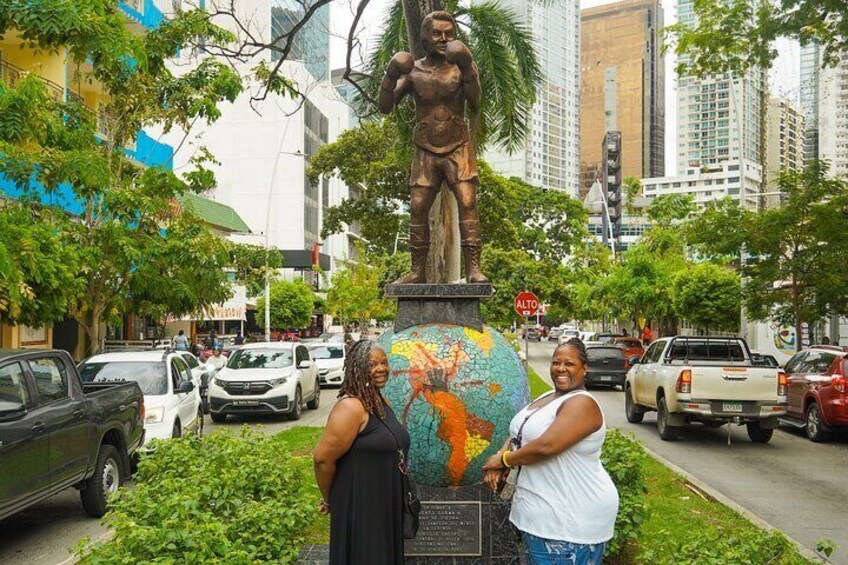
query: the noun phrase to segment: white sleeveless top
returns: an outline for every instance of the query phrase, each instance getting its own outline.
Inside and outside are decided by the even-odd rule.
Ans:
[[[605,436],[605,419],[599,429],[558,455],[523,467],[518,478],[509,520],[520,530],[541,538],[584,544],[602,543],[612,539],[619,501],[618,493],[611,479],[601,464],[600,455]],[[586,390],[577,390],[566,394],[537,410],[524,409],[515,416],[510,425],[510,437],[517,437],[520,426],[528,415],[532,414],[523,427],[522,446],[540,437],[555,420],[559,407],[570,398],[579,395],[587,396],[598,402]]]

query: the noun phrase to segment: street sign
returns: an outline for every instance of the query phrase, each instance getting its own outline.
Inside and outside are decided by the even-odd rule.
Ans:
[[[514,304],[514,309],[518,315],[527,317],[535,315],[539,309],[540,305],[540,302],[538,298],[534,293],[527,291],[523,291],[516,296]]]

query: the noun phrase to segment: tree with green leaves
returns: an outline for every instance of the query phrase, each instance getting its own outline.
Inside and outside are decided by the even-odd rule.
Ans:
[[[315,303],[315,297],[314,292],[310,286],[299,277],[291,281],[285,280],[278,280],[270,286],[270,309],[271,327],[277,329],[300,328],[309,326]],[[265,306],[265,297],[261,296],[257,302],[257,310],[264,311]]]
[[[693,242],[701,255],[719,257],[738,256],[745,248],[746,260],[741,270],[744,278],[743,297],[750,317],[761,320],[770,319],[795,326],[797,335],[802,335],[803,324],[816,322],[827,315],[848,315],[848,281],[844,273],[844,259],[848,254],[848,182],[829,177],[827,163],[812,160],[802,171],[782,171],[776,185],[783,194],[782,203],[777,207],[758,212],[744,210],[736,203],[725,202],[709,207],[704,216],[694,222]],[[740,234],[734,238],[719,239],[724,233]]]
[[[55,101],[38,78],[30,75],[11,88],[0,87],[0,169],[22,194],[21,201],[33,205],[68,183],[72,188],[72,199],[83,208],[74,222],[60,221],[57,214],[41,218],[55,233],[64,252],[74,254],[70,266],[84,287],[78,292],[68,284],[67,309],[86,332],[89,352],[100,345],[102,321],[127,312],[185,315],[226,299],[229,285],[225,272],[228,256],[225,244],[213,238],[199,218],[176,211],[175,201],[186,191],[200,192],[214,186],[214,177],[205,165],[214,158],[201,149],[193,161],[195,169],[181,180],[165,167],[141,167],[126,151],[142,128],[155,125],[189,132],[195,123],[212,122],[220,116],[219,104],[236,98],[242,90],[242,80],[228,64],[209,57],[194,69],[178,75],[171,72],[165,62],[180,50],[202,41],[221,44],[234,41],[235,35],[213,24],[205,10],[183,10],[154,30],[139,33],[129,28],[116,0],[69,0],[62,2],[17,2],[0,4],[0,34],[18,32],[31,48],[63,54],[80,69],[80,80],[97,82],[106,96],[101,118],[106,115],[107,128],[97,128],[93,111],[79,103]],[[271,82],[274,88],[286,93],[291,85],[281,80]],[[257,78],[269,73],[262,65],[253,70]]]
[[[774,41],[782,38],[798,40],[803,45],[814,43],[821,46],[824,65],[832,66],[837,63],[841,54],[848,50],[848,5],[841,1],[803,0],[786,0],[754,3],[749,0],[694,0],[693,4],[696,21],[693,26],[685,22],[679,22],[664,29],[669,39],[665,47],[672,47],[680,58],[677,73],[699,76],[729,72],[740,75],[753,66],[770,68],[779,54],[773,45]]]
[[[367,328],[372,320],[387,320],[393,318],[395,310],[395,303],[384,298],[381,284],[386,278],[385,274],[387,265],[384,257],[367,253],[361,248],[359,260],[349,262],[345,267],[336,271],[332,277],[326,300],[327,311],[341,324],[349,324],[357,321],[361,328]]]
[[[739,327],[742,298],[741,285],[738,272],[711,262],[703,262],[679,271],[674,278],[672,299],[674,312],[680,319],[684,319],[697,328],[704,329],[708,334],[711,330],[728,331],[736,331]]]

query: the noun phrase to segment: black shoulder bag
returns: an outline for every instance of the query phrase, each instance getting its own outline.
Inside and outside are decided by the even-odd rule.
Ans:
[[[393,431],[383,419],[379,418],[379,420],[391,434],[395,441],[397,446],[398,456],[397,468],[401,474],[403,499],[402,508],[402,521],[403,535],[404,539],[414,539],[417,533],[419,526],[419,516],[421,508],[421,503],[408,477],[408,467],[405,454],[397,437]]]

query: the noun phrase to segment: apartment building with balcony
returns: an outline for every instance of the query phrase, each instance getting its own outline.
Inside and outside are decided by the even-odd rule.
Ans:
[[[805,120],[801,109],[787,99],[771,96],[769,102],[767,118],[766,141],[766,172],[767,192],[773,192],[778,190],[777,183],[781,171],[801,170],[804,166],[805,140]],[[779,201],[776,195],[770,195],[765,198],[764,205],[769,206],[776,205]]]
[[[26,76],[34,75],[45,84],[50,95],[57,101],[77,101],[97,116],[98,135],[106,135],[109,121],[103,110],[109,99],[101,84],[94,78],[90,61],[80,64],[73,62],[64,48],[56,51],[33,49],[17,30],[9,30],[0,40],[0,79],[6,86],[13,86]],[[0,347],[12,348],[25,347],[61,347],[73,352],[78,346],[76,322],[69,320],[54,327],[31,328],[20,325],[0,324]],[[169,145],[162,143],[142,129],[125,149],[127,155],[141,166],[173,167],[173,150]],[[152,0],[122,0],[118,6],[125,16],[127,28],[140,33],[155,28],[163,21],[163,14]],[[48,193],[39,189],[39,185],[34,184],[29,188],[40,194],[43,204],[59,206],[72,215],[82,212],[82,203],[78,201],[70,184],[61,186],[58,190]],[[22,192],[0,171],[0,198],[18,198]]]

